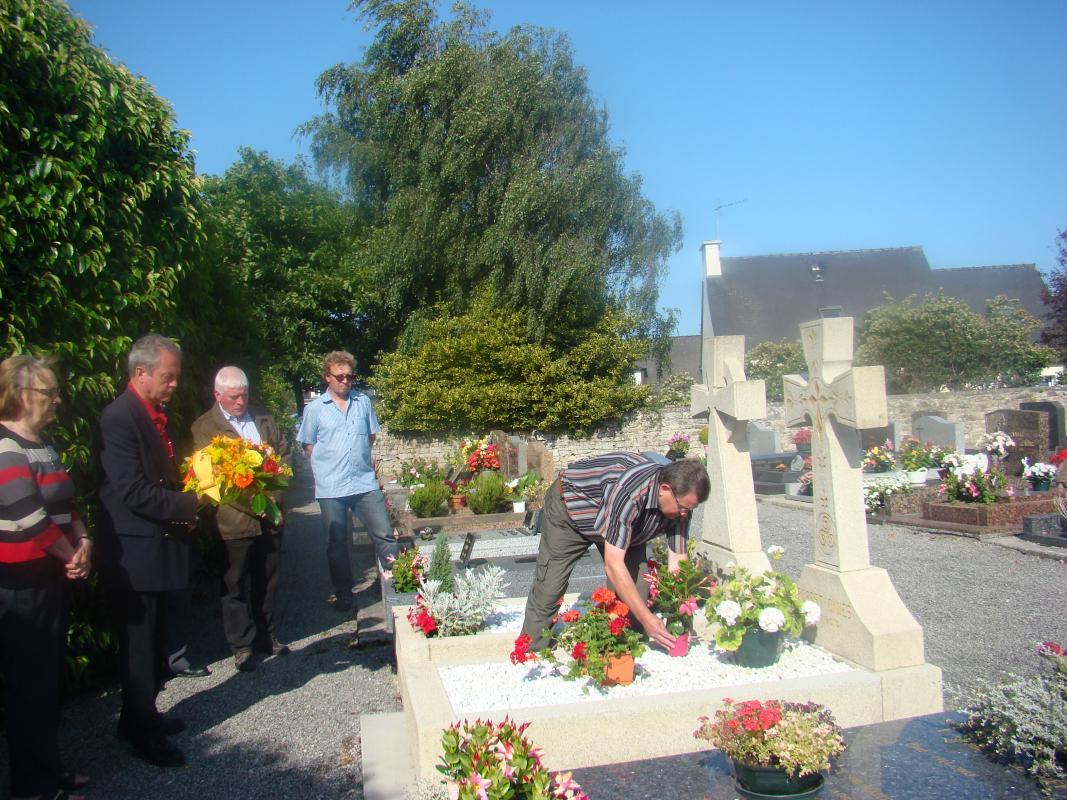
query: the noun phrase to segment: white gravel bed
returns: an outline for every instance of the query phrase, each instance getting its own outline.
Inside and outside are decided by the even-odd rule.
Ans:
[[[439,675],[454,712],[460,714],[597,701],[607,698],[625,698],[673,693],[682,687],[688,691],[828,674],[851,672],[853,668],[835,659],[825,650],[802,641],[788,641],[777,664],[760,669],[740,667],[719,656],[709,643],[697,643],[686,657],[671,657],[662,651],[649,650],[638,659],[633,685],[600,689],[590,686],[588,694],[583,692],[589,681],[565,681],[561,675],[561,667],[537,662],[518,665],[502,662],[437,667]]]

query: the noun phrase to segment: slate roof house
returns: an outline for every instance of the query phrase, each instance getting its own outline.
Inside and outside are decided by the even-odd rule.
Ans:
[[[921,246],[849,251],[837,251],[720,258],[718,240],[703,243],[704,273],[704,309],[703,330],[714,335],[745,335],[746,349],[766,340],[798,339],[798,324],[824,316],[853,316],[858,322],[870,308],[911,296],[941,293],[964,300],[975,312],[984,312],[986,300],[1001,294],[1020,300],[1022,308],[1040,319],[1046,312],[1040,296],[1046,284],[1034,264],[938,269],[931,269]],[[674,373],[686,372],[700,380],[700,336],[680,336],[672,341],[672,362]],[[654,363],[640,362],[638,367],[651,382],[658,379]]]

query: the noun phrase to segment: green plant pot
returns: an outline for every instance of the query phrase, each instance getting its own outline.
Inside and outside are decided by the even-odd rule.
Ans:
[[[754,628],[747,631],[744,635],[740,645],[733,655],[733,662],[740,666],[755,668],[767,667],[775,663],[778,659],[784,638],[782,632],[769,633],[758,628]]]
[[[1051,487],[1051,479],[1045,479],[1037,480],[1031,479],[1030,484],[1032,491],[1043,492],[1049,491]]]
[[[748,765],[732,760],[736,789],[743,797],[755,800],[780,797],[803,798],[815,797],[823,787],[825,780],[821,773],[792,777],[783,768]]]

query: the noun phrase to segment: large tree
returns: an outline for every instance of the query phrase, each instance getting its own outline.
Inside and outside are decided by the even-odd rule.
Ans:
[[[681,225],[677,215],[661,215],[641,193],[641,178],[624,172],[622,151],[609,142],[607,114],[590,95],[584,70],[574,64],[567,38],[538,28],[519,27],[502,36],[488,29],[486,15],[458,5],[451,20],[440,21],[430,0],[355,0],[376,34],[361,63],[336,65],[319,76],[319,91],[332,110],[308,124],[318,164],[334,170],[368,212],[370,228],[360,263],[374,271],[384,290],[370,310],[370,330],[386,345],[418,311],[442,302],[454,313],[464,312],[476,287],[490,286],[498,303],[520,313],[525,332],[534,340],[576,344],[608,311],[622,311],[633,322],[630,333],[647,335],[655,324],[658,287],[668,254],[679,245]]]
[[[1041,342],[1055,348],[1060,362],[1067,362],[1067,229],[1059,233],[1056,240],[1058,254],[1057,265],[1052,271],[1047,282],[1047,287],[1043,293],[1043,299],[1047,309],[1045,326],[1042,331]]]
[[[378,354],[374,342],[362,332],[366,307],[377,294],[360,263],[358,233],[362,226],[360,210],[327,187],[311,179],[303,162],[286,165],[260,152],[242,148],[239,160],[221,177],[204,179],[203,192],[206,245],[204,252],[205,273],[219,269],[218,285],[235,299],[228,315],[232,323],[216,353],[215,362],[238,360],[260,378],[260,387],[281,384],[289,387],[288,408],[301,402],[304,388],[319,375],[322,354],[346,346],[365,363]]]
[[[1024,385],[1035,380],[1040,370],[1050,362],[1053,351],[1031,342],[1030,337],[1040,323],[1014,302],[1003,296],[988,300],[985,314],[976,313],[962,300],[937,294],[920,299],[913,297],[871,309],[864,317],[859,333],[860,344],[856,363],[885,365],[887,389],[896,393],[912,393],[992,385],[1003,386]]]

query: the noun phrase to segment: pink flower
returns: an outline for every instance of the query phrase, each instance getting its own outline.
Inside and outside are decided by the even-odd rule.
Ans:
[[[695,597],[691,596],[679,606],[679,613],[683,615],[691,615],[695,613],[698,607],[697,601]]]
[[[660,593],[658,587],[654,585],[650,585],[649,594],[650,599],[654,599],[659,596]]]

